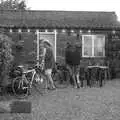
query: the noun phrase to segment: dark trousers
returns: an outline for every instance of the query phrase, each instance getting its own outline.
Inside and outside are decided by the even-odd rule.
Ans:
[[[79,65],[68,65],[67,63],[67,68],[69,71],[70,77],[71,77],[73,81],[75,86],[78,86],[79,82],[79,78],[78,80],[79,76],[79,67],[80,69]],[[69,77],[69,79],[70,79],[70,78]]]

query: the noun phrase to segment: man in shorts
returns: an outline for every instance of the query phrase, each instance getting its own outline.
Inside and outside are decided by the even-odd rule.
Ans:
[[[52,76],[52,70],[55,66],[55,59],[53,54],[52,45],[49,41],[50,40],[43,40],[42,44],[43,42],[43,45],[45,54],[44,59],[44,66],[45,74],[47,78],[47,83],[48,85],[48,81],[50,83],[52,88],[50,89],[55,89],[55,87],[51,74]]]

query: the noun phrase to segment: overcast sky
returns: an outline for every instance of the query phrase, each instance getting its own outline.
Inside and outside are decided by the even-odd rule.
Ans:
[[[79,11],[115,11],[119,18],[118,18],[120,21],[120,0],[26,0],[27,6],[31,8],[33,10],[64,10]]]

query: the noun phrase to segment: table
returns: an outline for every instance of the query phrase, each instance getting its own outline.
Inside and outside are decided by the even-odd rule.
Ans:
[[[105,81],[109,75],[109,67],[107,66],[100,66],[96,65],[94,66],[87,66],[87,85],[91,87],[94,83],[94,82],[98,81],[96,82],[99,82],[99,86],[102,87],[103,85],[103,79],[105,83]]]

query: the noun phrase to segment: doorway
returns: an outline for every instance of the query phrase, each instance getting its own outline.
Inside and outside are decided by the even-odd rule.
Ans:
[[[40,48],[39,49],[40,41],[41,39],[48,40],[49,40],[49,41],[52,45],[53,55],[54,53],[55,60],[56,62],[56,34],[57,36],[56,32],[57,31],[53,32],[37,32],[37,61],[39,61],[40,57],[39,59],[40,52],[39,54]],[[39,63],[38,62],[38,64],[39,64]]]

